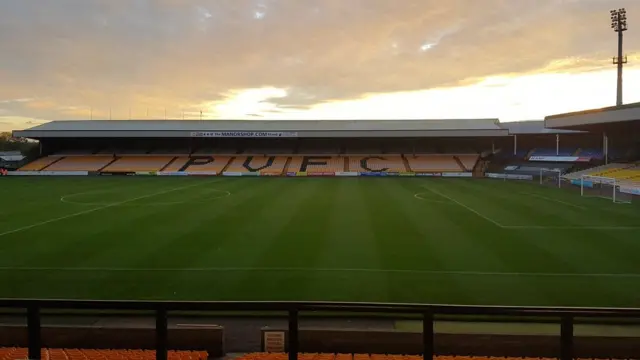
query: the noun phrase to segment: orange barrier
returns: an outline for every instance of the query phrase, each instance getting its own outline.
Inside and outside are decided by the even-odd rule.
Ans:
[[[423,360],[422,355],[396,355],[374,354],[338,354],[316,353],[298,353],[298,360]],[[471,356],[436,356],[435,359],[440,360],[556,360],[549,358],[493,357]],[[288,360],[288,354],[284,353],[249,353],[235,359],[238,360]]]
[[[151,350],[109,350],[87,349],[41,349],[41,358],[44,360],[155,360],[155,351]],[[208,353],[204,351],[168,351],[168,359],[173,360],[206,360],[208,357]],[[28,351],[26,348],[0,348],[0,360],[10,360],[27,359]]]

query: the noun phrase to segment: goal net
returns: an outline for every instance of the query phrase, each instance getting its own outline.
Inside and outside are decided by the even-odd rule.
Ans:
[[[540,185],[544,185],[556,187],[561,188],[562,175],[562,171],[558,169],[540,169],[539,180]]]
[[[597,197],[611,200],[615,203],[631,203],[633,195],[620,191],[620,185],[615,178],[601,177],[596,176],[582,175],[580,183],[581,191],[581,195],[585,197]]]

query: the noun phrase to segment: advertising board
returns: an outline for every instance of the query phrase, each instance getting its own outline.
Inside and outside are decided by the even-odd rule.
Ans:
[[[242,138],[269,138],[292,137],[298,137],[298,132],[266,132],[244,131],[202,131],[200,132],[191,132],[190,137],[219,137]]]
[[[444,172],[446,173],[442,173],[442,177],[472,177],[473,174],[470,172]]]
[[[186,176],[189,175],[185,172],[158,172],[157,175],[160,176]]]
[[[369,177],[386,177],[387,175],[387,173],[381,172],[360,172],[359,174],[360,176]]]
[[[335,172],[307,172],[307,176],[311,177],[311,176],[315,177],[328,176],[335,176]]]
[[[85,171],[12,171],[7,173],[8,176],[85,176],[89,175],[89,172]]]
[[[489,178],[499,179],[520,180],[533,180],[533,176],[531,175],[510,174],[498,173],[486,173],[485,176]]]

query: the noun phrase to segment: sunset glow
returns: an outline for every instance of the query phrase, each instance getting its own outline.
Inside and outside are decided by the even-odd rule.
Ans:
[[[115,119],[396,119],[497,118],[503,121],[542,119],[545,115],[614,105],[616,72],[610,57],[615,54],[616,39],[608,24],[609,2],[542,0],[535,2],[458,0],[449,2],[406,0],[399,6],[391,0],[326,0],[309,3],[291,0],[177,1],[69,1],[64,4],[28,0],[0,3],[0,49],[0,131],[27,128],[49,120]],[[630,61],[625,68],[624,99],[626,103],[640,101],[640,30],[633,25],[634,14],[640,14],[639,1],[619,0],[614,7],[627,7],[630,19],[629,31],[625,32],[625,51]]]

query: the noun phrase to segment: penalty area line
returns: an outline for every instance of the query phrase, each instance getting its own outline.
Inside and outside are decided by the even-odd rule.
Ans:
[[[430,188],[426,186],[422,186],[431,192],[436,194],[456,204],[473,213],[487,221],[501,228],[505,228],[505,226],[479,212],[460,202],[436,190]]]
[[[516,277],[583,277],[587,278],[592,277],[619,278],[640,278],[640,274],[610,273],[555,273],[533,272],[495,272],[473,271],[450,271],[428,270],[394,269],[341,268],[319,268],[279,267],[275,268],[263,267],[219,267],[197,268],[115,268],[71,267],[67,268],[45,267],[0,267],[0,271],[48,271],[71,272],[89,272],[93,271],[98,272],[312,272],[377,273],[388,273],[434,275],[475,276],[493,276]]]

